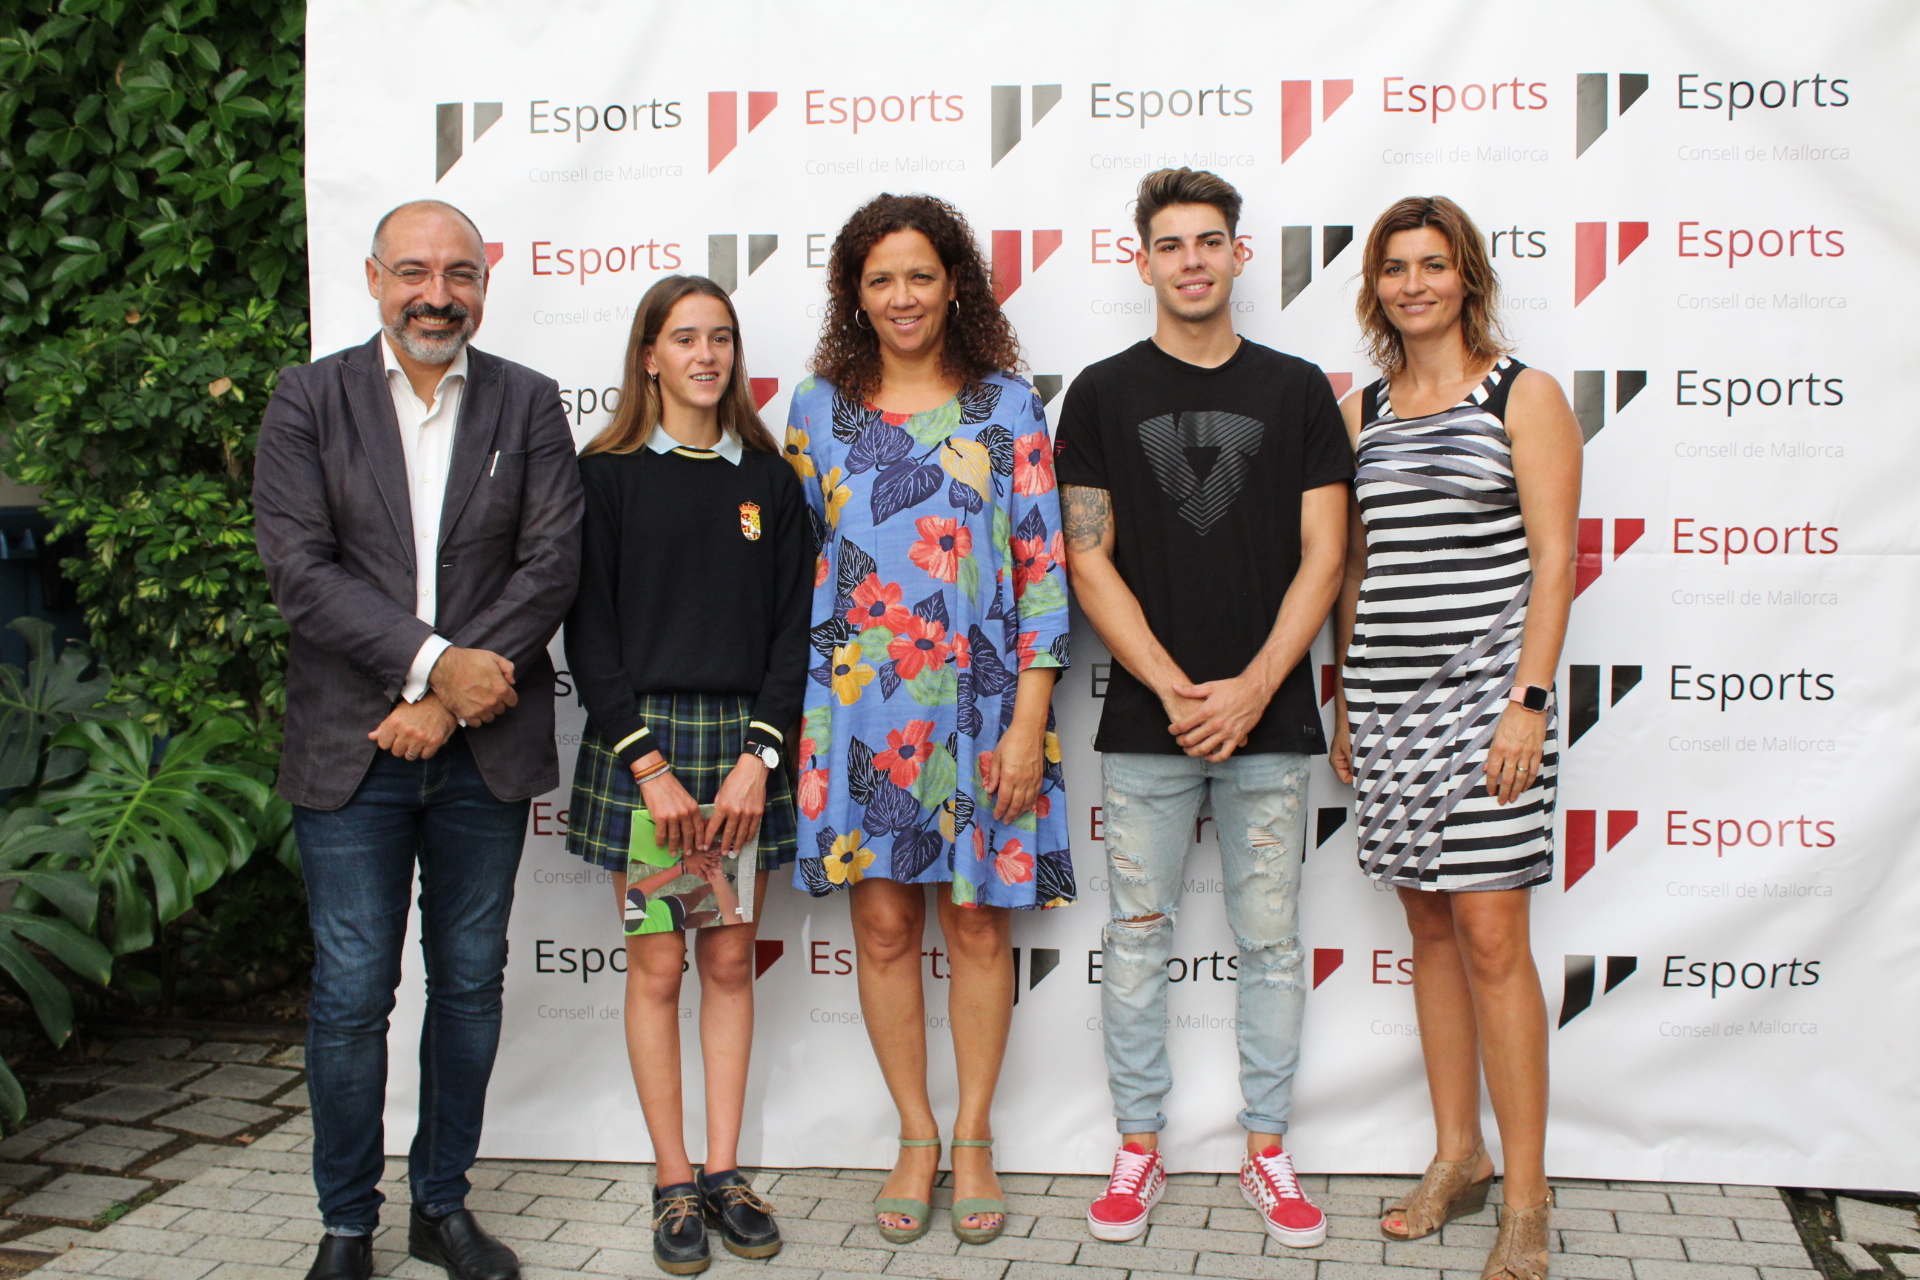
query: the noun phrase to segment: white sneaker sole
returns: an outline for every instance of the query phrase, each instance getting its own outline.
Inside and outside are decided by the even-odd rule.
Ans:
[[[1094,1219],[1090,1209],[1087,1218],[1089,1233],[1097,1240],[1116,1243],[1132,1241],[1146,1232],[1151,1212],[1164,1196],[1166,1184],[1164,1180],[1146,1201],[1143,1213],[1136,1219],[1121,1223],[1107,1222]]]
[[[1324,1214],[1320,1226],[1309,1230],[1295,1230],[1286,1228],[1274,1223],[1242,1181],[1240,1187],[1244,1200],[1259,1216],[1268,1235],[1277,1242],[1290,1248],[1309,1248],[1323,1243],[1328,1234]]]

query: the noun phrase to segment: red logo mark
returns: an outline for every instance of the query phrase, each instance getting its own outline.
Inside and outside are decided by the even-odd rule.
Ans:
[[[1568,891],[1592,869],[1596,862],[1597,810],[1568,810],[1566,826],[1566,875],[1563,891]],[[1609,852],[1637,826],[1637,810],[1608,810],[1606,821],[1606,848]]]
[[[1315,990],[1333,973],[1341,967],[1344,957],[1343,949],[1335,948],[1315,948],[1313,952],[1313,974],[1312,985]]]
[[[751,390],[757,409],[764,409],[768,402],[779,392],[779,379],[775,377],[750,377]]]
[[[755,952],[755,978],[759,979],[776,962],[784,955],[784,941],[777,939],[757,939],[754,944]]]
[[[991,273],[996,303],[1003,304],[1022,285],[1022,238],[1025,233],[1018,230],[994,230],[991,235]],[[1031,271],[1036,272],[1063,243],[1063,232],[1059,230],[1036,230],[1031,233]]]
[[[490,269],[496,267],[504,256],[504,242],[484,242],[483,247],[486,260]]]
[[[1575,253],[1575,306],[1579,305],[1606,277],[1608,224],[1604,222],[1576,222]],[[1623,263],[1649,236],[1649,222],[1618,222],[1615,263]]]
[[[733,91],[709,92],[709,173],[735,149],[738,139],[738,93]],[[754,130],[777,105],[777,91],[750,91],[747,95],[747,132]]]
[[[1282,81],[1282,163],[1288,160],[1311,135],[1313,122],[1311,101],[1312,83],[1309,79]],[[1352,94],[1354,82],[1350,79],[1322,81],[1322,122],[1328,119]]]
[[[1578,523],[1576,573],[1576,598],[1601,575],[1605,563],[1603,541],[1605,520],[1597,518],[1581,518]],[[1617,559],[1644,534],[1645,520],[1638,518],[1616,518],[1613,522],[1613,558]]]

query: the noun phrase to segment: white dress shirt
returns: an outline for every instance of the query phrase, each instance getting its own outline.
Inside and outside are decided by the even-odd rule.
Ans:
[[[436,624],[437,600],[438,537],[453,444],[468,368],[468,358],[464,345],[447,367],[430,403],[419,400],[391,347],[389,338],[383,335],[381,348],[407,466],[416,568],[416,616],[430,625]],[[416,702],[426,695],[428,674],[451,642],[436,633],[425,641],[415,657],[401,692],[407,701]]]

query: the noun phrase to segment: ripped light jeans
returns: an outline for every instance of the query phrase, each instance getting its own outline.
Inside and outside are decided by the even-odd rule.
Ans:
[[[1107,1069],[1119,1132],[1158,1132],[1167,1123],[1161,1106],[1173,1080],[1166,1046],[1168,970],[1187,859],[1201,802],[1210,795],[1221,855],[1226,912],[1237,941],[1237,1037],[1244,1108],[1237,1119],[1250,1133],[1286,1133],[1307,988],[1298,925],[1297,901],[1306,830],[1307,755],[1290,753],[1236,755],[1219,764],[1183,755],[1112,753],[1103,756],[1104,838],[1109,870],[1111,917],[1103,932],[1102,1002]]]

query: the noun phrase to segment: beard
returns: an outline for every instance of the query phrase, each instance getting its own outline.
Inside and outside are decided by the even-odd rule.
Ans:
[[[450,363],[470,340],[475,330],[468,308],[455,301],[441,308],[417,301],[405,309],[395,323],[383,327],[395,344],[411,358],[424,364],[439,365]],[[444,319],[454,322],[448,329],[427,332],[411,329],[410,320],[422,316]]]

